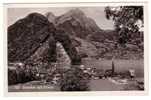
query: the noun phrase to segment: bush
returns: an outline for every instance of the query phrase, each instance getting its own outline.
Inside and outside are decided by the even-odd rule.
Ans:
[[[89,90],[88,87],[89,89],[88,84],[88,80],[84,79],[84,74],[82,70],[76,67],[75,67],[73,68],[72,68],[68,70],[64,73],[62,78],[61,81],[60,85],[61,89],[61,91],[85,91]]]
[[[8,85],[16,84],[17,82],[17,75],[15,70],[12,70],[8,69]]]
[[[24,65],[24,67],[19,67],[15,68],[14,66],[14,69],[12,69],[8,68],[8,85],[18,84],[19,83],[23,83],[31,81],[36,80],[36,76],[34,75],[33,70],[30,69],[32,68],[27,67],[27,69]]]

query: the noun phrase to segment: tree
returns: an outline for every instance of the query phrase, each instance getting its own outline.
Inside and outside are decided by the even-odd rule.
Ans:
[[[72,69],[69,69],[64,73],[62,78],[61,79],[60,85],[61,89],[61,91],[88,91],[89,89],[89,85],[88,84],[89,80],[85,79],[84,72],[82,70],[75,66],[74,66],[72,67],[70,68]]]
[[[115,29],[119,34],[119,43],[126,43],[129,39],[131,37],[131,33],[135,33],[140,31],[140,28],[144,27],[143,26],[144,21],[143,18],[143,6],[122,6],[118,7],[106,7],[104,11],[105,11],[106,17],[109,21],[110,19],[113,20],[115,28]],[[141,22],[142,24],[140,27],[138,24],[138,22]]]

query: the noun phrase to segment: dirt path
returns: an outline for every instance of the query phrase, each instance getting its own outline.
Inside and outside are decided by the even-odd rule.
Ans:
[[[90,83],[90,90],[93,91],[118,91],[123,90],[123,86],[125,85],[117,85],[106,79],[101,79],[99,80],[91,80]]]
[[[135,90],[139,91],[140,90],[144,90],[139,88],[141,87],[139,87],[140,85],[138,85],[137,81],[142,80],[142,78],[139,78],[135,80],[130,80],[122,79],[121,81],[112,79],[111,78],[109,79],[103,79],[95,80],[91,80],[89,84],[91,92],[92,91],[130,91]]]

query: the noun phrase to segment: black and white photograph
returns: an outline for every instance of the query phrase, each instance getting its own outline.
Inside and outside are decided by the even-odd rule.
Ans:
[[[19,4],[21,6],[11,6],[7,5],[6,12],[7,16],[5,22],[6,22],[7,40],[7,66],[6,70],[7,90],[9,93],[14,92],[85,92],[96,91],[100,92],[107,91],[145,91],[145,73],[144,52],[145,51],[144,44],[144,34],[148,34],[144,32],[145,26],[144,22],[145,18],[144,16],[145,12],[144,5],[139,5],[135,4],[129,5],[115,4],[109,5],[105,4],[89,6],[83,4],[84,6],[78,5],[80,6],[45,6],[45,4],[41,7],[23,6]]]

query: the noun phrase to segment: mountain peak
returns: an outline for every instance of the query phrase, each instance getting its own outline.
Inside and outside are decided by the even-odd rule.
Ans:
[[[56,18],[56,26],[64,30],[68,33],[82,38],[86,37],[88,34],[92,34],[94,32],[102,30],[97,26],[97,25],[94,20],[86,16],[86,15],[82,10],[78,8],[73,8],[75,9],[72,9],[64,14]]]
[[[85,15],[83,11],[78,8],[73,8],[75,9],[71,9],[68,13],[71,13],[73,15]]]

